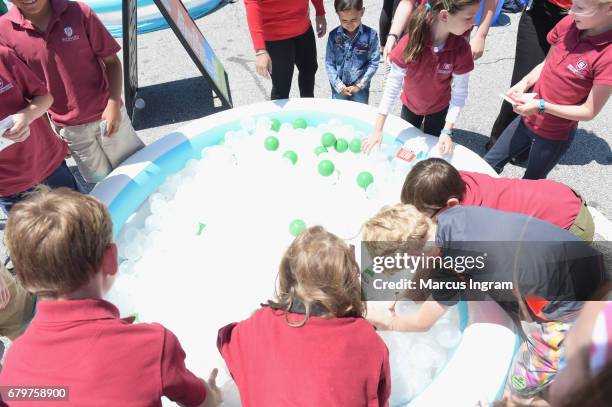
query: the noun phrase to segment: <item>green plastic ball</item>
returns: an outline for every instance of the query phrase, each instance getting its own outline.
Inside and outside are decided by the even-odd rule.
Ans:
[[[343,153],[347,151],[349,147],[349,144],[346,139],[340,138],[336,140],[335,146],[335,150],[339,153]]]
[[[323,176],[330,176],[334,171],[335,167],[333,163],[329,160],[323,160],[319,163],[318,168],[318,172]]]
[[[317,146],[314,151],[314,153],[318,156],[322,153],[328,152],[328,149],[326,147],[322,146]]]
[[[358,186],[364,189],[364,190],[368,188],[368,186],[372,184],[374,180],[374,179],[373,175],[369,172],[365,171],[364,172],[360,172],[357,177],[357,182]]]
[[[271,130],[277,132],[278,132],[281,126],[281,123],[278,119],[274,118],[272,119],[271,120]]]
[[[294,129],[304,129],[307,127],[307,123],[305,119],[303,118],[298,118],[294,120],[293,125]]]
[[[273,136],[270,136],[265,139],[264,143],[264,147],[269,151],[275,151],[278,149],[279,145],[279,141],[277,137]]]
[[[350,151],[356,154],[360,153],[362,144],[361,139],[357,138],[354,138],[350,141],[349,146]]]
[[[304,221],[300,219],[295,219],[289,223],[289,231],[292,236],[296,237],[300,235],[301,233],[305,231],[306,227],[306,225]]]
[[[283,155],[283,157],[287,158],[291,161],[293,165],[295,165],[298,159],[298,156],[296,152],[292,150],[287,150]]]
[[[330,132],[325,132],[321,137],[321,144],[325,147],[329,147],[334,146],[336,142],[336,138],[334,134]]]

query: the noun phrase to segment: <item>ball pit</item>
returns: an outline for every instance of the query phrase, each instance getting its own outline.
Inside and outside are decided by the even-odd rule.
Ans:
[[[138,228],[156,229],[155,218],[147,215],[154,212],[177,216],[177,224],[181,223],[177,208],[166,207],[161,197],[174,182],[180,182],[181,174],[197,173],[197,161],[205,148],[214,146],[225,140],[225,145],[235,143],[227,134],[236,135],[241,129],[252,128],[260,117],[271,117],[270,127],[274,132],[289,127],[293,130],[322,125],[338,118],[344,123],[348,123],[362,136],[367,135],[376,116],[376,109],[346,101],[304,99],[262,103],[238,108],[201,119],[168,135],[132,156],[91,192],[108,205],[114,221],[114,235],[121,242],[133,242],[141,238]],[[462,330],[459,342],[451,352],[452,356],[445,365],[436,366],[436,378],[411,395],[393,395],[393,405],[429,406],[447,405],[452,394],[452,405],[473,405],[478,401],[492,401],[500,394],[517,341],[509,320],[495,303],[470,303],[460,305],[456,315]],[[254,278],[260,270],[232,276],[223,276],[223,270],[207,270],[203,258],[201,274],[186,284],[201,284],[204,294],[188,308],[189,316],[172,314],[162,301],[154,314],[144,319],[158,320],[174,330],[175,320],[186,319],[201,329],[203,324],[218,328],[227,323],[247,317],[259,303],[245,300],[249,294],[234,290],[227,304],[207,303],[206,298],[216,289],[215,282],[248,278],[249,291],[259,291],[257,298],[262,302],[272,291],[275,280],[268,278],[276,272],[268,270],[265,278]],[[120,272],[127,276],[122,286],[124,295],[132,292],[155,298],[168,298],[169,292],[175,302],[186,296],[184,282],[171,280],[184,267],[191,267],[184,259],[176,258],[167,272],[168,285],[157,290],[143,290],[142,281],[132,277],[131,263],[124,261]],[[209,219],[191,220],[189,226],[192,236],[181,244],[197,252],[199,246],[194,243],[198,237],[220,241],[216,243],[219,250],[237,239],[239,248],[247,247],[246,242],[240,242],[241,229],[224,230]],[[381,151],[392,154],[402,143],[417,140],[430,150],[437,142],[396,117],[389,117]],[[204,359],[209,364],[220,363],[213,341],[192,343],[192,335],[177,333],[188,352],[188,366],[197,365]],[[459,168],[495,174],[475,153],[457,145],[449,161]],[[278,225],[287,234],[287,242],[307,226],[312,225],[311,219],[291,217],[286,221],[279,215]],[[350,181],[355,190],[369,198],[378,177],[366,177],[369,184],[364,192],[356,181],[358,170]],[[272,190],[262,182],[245,196],[245,205],[251,205],[250,197]],[[432,333],[439,343],[457,344],[452,332]],[[138,245],[128,244],[121,248],[122,254],[131,257],[141,256]],[[230,186],[232,177],[225,179],[225,174],[210,172],[203,175]],[[354,237],[354,229],[343,230],[339,222],[338,229],[324,224],[332,233]],[[274,153],[288,164],[276,168],[288,170],[293,164],[281,155],[287,151],[282,147]],[[274,248],[268,256],[278,262],[286,246]],[[213,155],[204,156],[202,164],[208,159],[221,161],[225,158]],[[331,151],[318,154],[334,154],[349,157],[353,154]],[[392,203],[400,195],[398,189],[395,197],[388,198],[386,203]],[[232,211],[237,209],[229,205],[218,210]],[[324,158],[316,156],[312,147],[314,161],[319,162]],[[203,192],[201,205],[206,205],[207,196]],[[155,273],[155,263],[150,261],[151,274]],[[246,117],[251,119],[237,121],[235,117]],[[211,239],[216,233],[223,239]],[[387,161],[385,169],[390,171],[391,166]],[[295,168],[303,163],[301,156]],[[258,256],[257,251],[245,255]],[[347,170],[340,164],[339,172]],[[270,219],[271,229],[276,220]],[[203,378],[207,373],[197,371]],[[223,312],[219,312],[219,305],[223,305]],[[173,253],[164,253],[171,258]]]

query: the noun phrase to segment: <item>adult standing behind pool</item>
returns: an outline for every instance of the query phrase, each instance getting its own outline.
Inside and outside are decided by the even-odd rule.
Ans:
[[[271,76],[272,82],[271,99],[288,99],[295,65],[299,69],[298,82],[301,97],[314,97],[315,74],[318,69],[315,36],[309,17],[309,0],[245,0],[247,20],[255,51],[257,73],[266,78]],[[325,10],[322,0],[311,0],[316,10],[316,24],[317,34],[320,39],[326,32]]]

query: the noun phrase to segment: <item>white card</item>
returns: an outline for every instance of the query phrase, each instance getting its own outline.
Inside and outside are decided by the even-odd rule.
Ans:
[[[4,133],[10,129],[14,126],[14,122],[12,116],[9,116],[4,119],[0,121],[0,151],[4,150],[6,148],[15,143],[15,142],[4,137]]]
[[[525,93],[512,97],[511,97],[505,94],[500,94],[501,97],[508,102],[513,105],[518,105],[523,104],[533,99],[537,96],[537,93]]]

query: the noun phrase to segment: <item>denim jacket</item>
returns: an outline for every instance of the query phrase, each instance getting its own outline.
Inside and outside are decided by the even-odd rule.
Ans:
[[[326,66],[329,79],[332,86],[337,92],[341,92],[345,86],[357,85],[363,89],[368,88],[371,80],[376,72],[380,61],[380,50],[378,36],[377,32],[371,28],[362,24],[354,38],[351,38],[344,33],[342,26],[340,26],[330,32],[328,39],[326,54]]]

